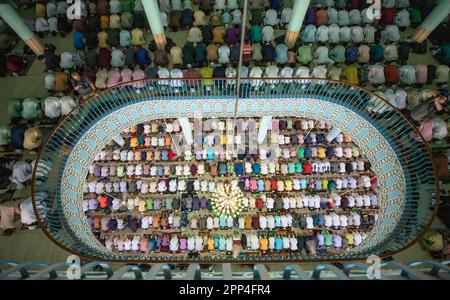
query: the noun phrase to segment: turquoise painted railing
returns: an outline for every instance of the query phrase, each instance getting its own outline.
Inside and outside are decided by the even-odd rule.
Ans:
[[[226,263],[219,265],[220,271],[211,271],[202,270],[199,264],[190,264],[185,271],[177,270],[167,264],[155,264],[147,271],[137,265],[126,265],[116,270],[109,264],[95,262],[84,265],[70,265],[66,263],[59,263],[52,265],[40,262],[20,263],[0,261],[0,280],[65,280],[77,278],[75,272],[71,271],[71,278],[66,277],[69,265],[72,269],[79,266],[79,280],[96,280],[100,279],[113,280],[177,280],[181,279],[194,280],[322,280],[330,279],[339,280],[365,280],[369,279],[384,280],[400,279],[419,280],[446,280],[450,279],[449,261],[436,262],[430,261],[420,261],[420,268],[416,261],[405,264],[394,261],[387,261],[380,264],[379,277],[375,277],[368,264],[351,262],[343,264],[340,269],[333,264],[318,263],[308,268],[295,264],[277,265],[278,271],[270,271],[271,265],[255,264],[248,272],[242,269],[234,270],[232,264]],[[95,266],[100,266],[101,270],[93,271]]]
[[[402,173],[404,192],[404,197],[391,193],[393,199],[397,195],[402,203],[388,207],[377,222],[379,229],[377,242],[358,251],[336,254],[321,254],[304,256],[283,254],[272,256],[279,260],[290,261],[344,260],[363,259],[373,254],[387,256],[397,252],[412,244],[429,227],[437,209],[439,188],[436,180],[428,146],[413,139],[410,134],[418,131],[403,115],[384,100],[361,88],[347,83],[315,79],[266,79],[246,79],[242,81],[239,90],[235,80],[146,80],[121,84],[99,93],[73,110],[58,126],[48,139],[39,154],[38,162],[34,171],[32,192],[36,210],[39,216],[41,226],[52,240],[65,249],[91,259],[117,261],[126,261],[130,258],[106,251],[87,229],[86,221],[76,204],[68,204],[67,197],[76,198],[76,193],[61,188],[69,177],[71,185],[80,187],[83,183],[73,176],[63,175],[67,165],[73,162],[74,156],[87,155],[80,152],[72,153],[80,141],[93,126],[106,117],[137,104],[154,108],[157,116],[165,117],[159,104],[171,101],[181,107],[195,101],[233,103],[238,93],[242,102],[259,104],[264,103],[281,102],[287,99],[302,100],[302,105],[327,104],[351,113],[343,115],[348,117],[352,114],[363,119],[370,130],[375,129],[394,152]],[[187,256],[174,258],[162,257],[159,261],[196,261],[206,263],[211,261],[204,258],[191,258]],[[218,258],[217,261],[245,262],[245,257],[235,258]],[[79,164],[72,164],[68,173],[78,172]],[[271,258],[262,256],[251,260],[265,262]],[[384,234],[381,225],[395,227]],[[148,261],[148,258],[135,256],[135,260]],[[301,108],[290,106],[291,113]],[[74,199],[76,203],[81,203],[80,199]],[[278,114],[283,115],[282,109]]]

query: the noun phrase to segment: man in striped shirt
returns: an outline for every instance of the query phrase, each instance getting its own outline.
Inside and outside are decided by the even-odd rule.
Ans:
[[[375,36],[376,28],[368,24],[363,28],[364,40],[364,42],[369,43],[374,43],[375,41]]]

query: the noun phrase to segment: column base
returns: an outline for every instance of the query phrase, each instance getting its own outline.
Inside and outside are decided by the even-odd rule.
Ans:
[[[297,41],[299,34],[299,32],[293,32],[289,30],[287,30],[285,38],[285,45],[289,48],[290,48],[294,47]]]
[[[37,36],[33,36],[32,38],[28,40],[24,40],[24,41],[36,55],[40,56],[44,55],[44,48],[41,43],[38,37]]]
[[[167,43],[165,33],[160,33],[162,34],[154,34],[153,37],[156,45],[158,49],[163,50],[164,50],[165,46]]]
[[[433,31],[425,29],[421,27],[418,27],[414,34],[413,33],[412,39],[414,42],[421,43],[426,40],[431,33]]]

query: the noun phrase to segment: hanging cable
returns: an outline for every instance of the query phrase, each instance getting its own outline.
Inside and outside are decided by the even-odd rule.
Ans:
[[[234,108],[233,134],[233,140],[236,133],[236,123],[238,106],[240,98],[241,92],[241,84],[240,86],[241,78],[241,70],[243,58],[243,52],[245,36],[245,32],[247,20],[248,4],[248,0],[244,0],[243,14],[241,26],[240,41],[240,53],[238,67],[237,72],[237,76],[236,85],[237,83],[236,92],[236,96]]]

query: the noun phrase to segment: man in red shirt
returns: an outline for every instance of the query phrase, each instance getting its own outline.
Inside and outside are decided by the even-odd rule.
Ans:
[[[191,86],[191,85],[195,85],[200,77],[200,73],[199,73],[198,69],[193,69],[191,65],[188,64],[187,67],[188,69],[185,71],[184,76],[185,79],[191,79],[193,80],[188,80],[186,81],[186,85]]]
[[[384,23],[384,25],[392,25],[394,22],[395,9],[393,8],[383,8],[382,13],[382,20]]]
[[[261,210],[262,208],[263,210],[264,204],[263,206],[263,201],[261,197],[258,197],[256,200],[256,207]]]
[[[308,175],[312,173],[312,164],[308,162],[305,162],[303,165],[303,173],[304,175]]]

